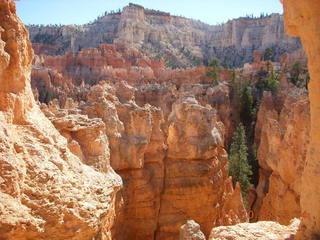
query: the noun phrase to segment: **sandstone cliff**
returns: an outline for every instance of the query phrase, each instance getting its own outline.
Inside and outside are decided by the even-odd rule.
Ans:
[[[254,210],[257,220],[275,221],[285,225],[289,224],[290,220],[301,216],[300,197],[304,187],[301,184],[302,173],[305,165],[306,155],[309,141],[310,121],[309,103],[307,93],[302,89],[292,88],[279,92],[276,97],[265,91],[259,110],[256,128],[256,141],[258,148],[258,157],[260,169],[260,177],[259,184],[257,188],[258,198],[255,203]]]
[[[1,137],[0,154],[0,239],[91,239],[99,234],[102,239],[112,239],[111,229],[113,225],[115,214],[115,196],[122,183],[120,177],[110,168],[107,141],[101,142],[104,146],[104,151],[96,154],[101,157],[101,165],[93,164],[98,158],[92,159],[84,149],[84,155],[81,159],[71,153],[68,149],[66,141],[43,114],[33,99],[30,83],[31,65],[33,54],[27,31],[16,15],[15,2],[8,0],[0,0],[0,9],[0,117],[1,121],[0,132]],[[87,132],[84,132],[82,137],[87,138]],[[101,122],[100,127],[104,127]]]
[[[172,16],[168,13],[145,9],[137,5],[131,4],[118,13],[108,14],[99,18],[92,23],[81,26],[48,26],[44,27],[34,26],[29,26],[31,41],[35,44],[36,54],[61,54],[69,50],[76,52],[83,48],[97,47],[102,43],[114,43],[121,42],[137,48],[152,58],[162,58],[169,67],[183,67],[197,66],[203,62],[208,63],[212,58],[217,57],[226,65],[237,66],[252,60],[252,54],[255,49],[262,52],[268,47],[272,47],[274,55],[277,60],[283,52],[293,51],[301,47],[299,40],[287,36],[284,32],[283,17],[277,14],[257,19],[247,18],[239,18],[217,26],[213,26],[187,18]]]
[[[135,102],[135,96],[141,96],[141,93],[136,94],[137,89],[124,82],[112,86],[102,82],[92,88],[88,96],[88,102],[80,107],[81,112],[91,118],[100,117],[107,126],[106,133],[110,141],[111,153],[111,165],[124,180],[124,187],[119,196],[123,201],[123,208],[117,216],[115,238],[120,239],[176,239],[179,235],[179,228],[187,219],[194,219],[199,222],[204,232],[207,236],[213,226],[226,225],[247,221],[247,215],[242,203],[239,185],[234,191],[227,175],[227,155],[223,147],[224,127],[217,117],[216,110],[209,105],[203,106],[190,94],[184,95],[173,101],[172,112],[164,119],[162,109],[148,105],[148,98],[140,99],[138,106]],[[156,107],[160,102],[156,102]]]
[[[308,0],[304,1],[292,0],[284,0],[285,21],[287,32],[292,35],[301,37],[304,48],[308,56],[308,67],[310,72],[311,80],[309,84],[309,93],[311,117],[310,142],[307,154],[306,164],[302,176],[302,182],[303,190],[301,195],[302,227],[298,235],[298,239],[319,239],[320,235],[320,207],[319,203],[320,195],[320,176],[318,171],[320,167],[319,156],[320,158],[319,142],[320,144],[319,123],[320,116],[319,109],[320,105],[319,82],[320,74],[318,65],[320,58],[320,42],[318,37],[320,33],[319,21],[320,19],[320,6],[318,0]]]

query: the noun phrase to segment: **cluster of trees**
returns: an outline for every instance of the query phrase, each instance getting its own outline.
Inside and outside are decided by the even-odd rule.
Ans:
[[[307,69],[303,67],[301,63],[297,61],[292,66],[289,71],[289,75],[288,80],[293,84],[298,87],[304,87],[307,89],[309,88],[307,87],[310,80],[310,75]]]
[[[27,27],[32,28],[41,28],[48,27],[59,28],[64,26],[66,25],[58,24],[46,24],[48,25],[42,24],[30,24],[28,25],[27,26]]]
[[[201,66],[203,64],[203,60],[199,57],[195,56],[189,49],[183,47],[181,50],[181,52],[188,60],[191,64],[191,66]]]
[[[279,73],[273,69],[273,67],[269,64],[269,71],[261,69],[254,77],[256,81],[255,82],[249,81],[235,81],[238,77],[237,72],[233,69],[232,73],[234,102],[237,106],[239,110],[239,117],[240,123],[235,132],[232,141],[229,153],[229,175],[232,176],[234,184],[239,181],[244,201],[246,201],[246,193],[247,189],[258,183],[259,175],[259,167],[257,158],[256,147],[254,143],[254,133],[258,110],[262,96],[264,91],[269,91],[273,93],[276,93],[279,87]]]
[[[54,99],[54,94],[48,90],[44,88],[38,88],[39,97],[39,101],[42,103],[48,104],[48,103]]]
[[[261,18],[260,19],[268,17],[272,16],[270,15],[272,14],[262,13],[258,16],[254,16],[253,14],[248,14],[244,17],[246,18],[255,19]]]
[[[264,69],[259,70],[255,77],[256,79],[255,87],[258,91],[259,93],[259,97],[262,97],[263,92],[266,91],[270,91],[273,93],[274,93],[278,90],[279,86],[279,73],[275,71],[273,67],[270,64],[269,69],[269,71],[263,70]]]
[[[250,177],[253,173],[252,174],[252,169],[249,163],[248,156],[248,148],[246,142],[246,136],[244,124],[240,123],[235,132],[233,136],[233,141],[230,148],[229,155],[229,175],[232,176],[234,186],[238,181],[241,186],[241,190],[244,202],[245,202],[247,189],[253,186],[250,181]]]

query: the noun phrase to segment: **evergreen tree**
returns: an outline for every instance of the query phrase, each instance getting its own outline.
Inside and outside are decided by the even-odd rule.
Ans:
[[[252,87],[250,83],[251,82],[244,82],[240,90],[240,117],[243,123],[247,126],[252,122],[254,110],[254,104],[252,91]]]
[[[304,70],[301,64],[298,61],[294,63],[290,70],[290,74],[289,81],[295,85],[295,86],[300,87],[303,85],[304,79],[300,76],[303,74]]]
[[[230,148],[229,161],[229,175],[232,176],[234,186],[238,181],[241,186],[242,195],[244,200],[246,199],[246,190],[253,185],[250,182],[250,177],[252,174],[251,168],[248,161],[248,148],[246,144],[246,137],[245,130],[244,126],[240,123],[235,132],[233,136],[233,141]]]
[[[231,76],[233,84],[235,82],[236,82],[237,77],[237,73],[235,69],[233,68],[232,67],[232,71]]]
[[[209,76],[212,78],[214,84],[218,84],[218,81],[220,77],[220,63],[218,59],[215,59],[211,60],[211,61],[209,65],[210,67],[211,68],[207,74]]]
[[[265,61],[270,60],[271,60],[273,56],[273,52],[271,48],[266,48],[264,54],[264,60],[267,60]]]
[[[277,91],[279,87],[279,75],[274,69],[271,65],[269,68],[269,72],[262,69],[257,73],[255,77],[256,77],[257,80],[255,86],[259,91],[261,97],[263,92],[264,91],[269,91],[273,92],[273,93]]]

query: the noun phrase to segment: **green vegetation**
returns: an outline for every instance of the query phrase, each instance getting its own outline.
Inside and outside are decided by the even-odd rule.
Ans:
[[[295,86],[300,87],[304,86],[305,80],[302,76],[306,71],[300,63],[301,62],[295,62],[292,66],[290,70],[288,71],[290,72],[289,81],[290,82],[295,85]],[[306,77],[306,83],[308,80],[308,73]]]
[[[220,78],[220,70],[221,72],[220,61],[218,59],[215,59],[211,60],[211,61],[209,65],[210,69],[207,74],[210,78],[211,77],[214,84],[217,85]]]
[[[254,109],[254,103],[252,91],[252,86],[250,82],[246,82],[241,86],[240,91],[240,118],[242,122],[246,125],[250,125],[253,119]]]
[[[54,99],[54,98],[53,94],[49,91],[45,89],[38,89],[39,95],[39,101],[42,103],[48,104],[50,101]]]
[[[266,48],[264,52],[264,53],[263,57],[265,61],[272,60],[273,55],[273,51],[272,48]]]
[[[230,148],[229,161],[229,175],[232,176],[234,185],[239,182],[241,186],[241,190],[244,202],[246,198],[246,190],[252,186],[250,182],[250,177],[252,174],[251,167],[248,161],[248,148],[246,142],[246,137],[245,130],[244,126],[240,123],[235,132],[233,136],[233,141]]]
[[[275,71],[274,70],[272,66],[269,66],[270,71],[266,71],[262,69],[257,73],[255,77],[256,77],[257,81],[255,85],[255,86],[259,91],[260,95],[262,96],[263,91],[270,91],[274,93],[278,90],[279,86],[279,74]]]
[[[167,67],[174,69],[182,68],[181,67],[181,65],[176,61],[172,59],[167,59],[165,63]]]
[[[253,144],[251,144],[248,148],[248,160],[249,164],[251,167],[252,172],[251,179],[251,183],[255,186],[257,186],[259,182],[259,162],[257,156],[257,147],[255,143]]]
[[[189,63],[190,61],[190,67],[194,66],[198,66],[196,67],[203,65],[203,60],[199,57],[195,56],[190,50],[183,47],[181,50],[181,52],[187,59]]]
[[[235,81],[236,81],[238,76],[236,71],[233,67],[232,69],[231,78],[232,78],[232,82],[235,83]]]

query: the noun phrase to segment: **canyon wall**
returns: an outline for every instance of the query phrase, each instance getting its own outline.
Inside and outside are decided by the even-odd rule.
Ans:
[[[255,219],[261,221],[275,221],[285,225],[289,224],[291,219],[301,217],[300,199],[301,193],[304,188],[301,184],[302,173],[304,169],[309,140],[310,122],[310,113],[308,97],[305,89],[300,89],[292,87],[278,92],[276,96],[272,96],[270,92],[265,92],[260,106],[258,116],[255,133],[256,141],[258,148],[258,152],[257,157],[259,161],[260,170],[260,175],[259,184],[257,190],[258,197],[253,208],[255,215]]]
[[[229,21],[224,24],[213,26],[197,21],[182,17],[172,16],[168,13],[145,9],[139,5],[129,4],[122,12],[110,14],[100,17],[92,23],[80,26],[29,26],[30,37],[37,54],[60,55],[68,51],[76,52],[84,48],[92,47],[97,48],[101,43],[108,44],[123,43],[131,47],[137,48],[151,58],[162,58],[169,67],[186,67],[197,66],[204,62],[207,63],[215,57],[221,60],[225,66],[239,66],[252,60],[252,54],[254,50],[264,51],[267,47],[271,47],[276,60],[284,53],[293,51],[301,47],[300,41],[285,34],[282,15],[274,14],[260,18],[253,18],[245,17]]]
[[[297,239],[319,239],[320,235],[320,207],[319,203],[320,195],[320,188],[319,184],[320,180],[320,173],[319,175],[320,163],[319,159],[320,157],[319,147],[320,139],[320,126],[319,124],[320,114],[319,110],[320,106],[320,81],[320,69],[318,65],[320,58],[320,42],[318,37],[320,33],[320,28],[319,24],[320,16],[320,8],[319,1],[315,0],[297,1],[299,0],[283,0],[284,7],[286,30],[290,35],[302,37],[301,38],[304,48],[308,56],[308,66],[311,78],[309,85],[309,93],[311,117],[310,142],[307,154],[306,164],[302,176],[302,183],[303,189],[301,196],[302,225]]]
[[[248,220],[246,211],[243,206],[239,184],[234,190],[228,174],[227,154],[223,147],[224,139],[224,126],[217,114],[217,110],[209,105],[203,105],[197,101],[193,94],[182,88],[176,99],[169,97],[160,101],[165,105],[172,104],[172,110],[167,114],[163,114],[160,102],[152,101],[157,106],[150,106],[151,97],[147,87],[139,89],[129,85],[125,82],[120,82],[112,86],[103,81],[91,88],[86,103],[74,109],[65,110],[52,107],[43,107],[44,112],[64,136],[68,139],[70,150],[81,157],[88,155],[86,150],[79,151],[79,147],[75,146],[74,142],[79,142],[80,146],[85,145],[78,141],[78,134],[68,120],[73,119],[73,111],[85,115],[78,120],[80,125],[87,116],[91,119],[100,118],[108,127],[104,130],[110,142],[111,158],[111,165],[123,179],[124,188],[118,194],[119,209],[113,233],[114,239],[177,239],[179,235],[179,227],[189,219],[194,219],[201,224],[202,231],[208,236],[213,226],[228,225],[243,222]],[[157,96],[161,96],[162,88],[158,85],[154,85],[153,90]],[[139,105],[135,104],[135,96],[140,96]],[[176,90],[171,89],[168,94],[174,95]]]
[[[116,194],[122,185],[121,178],[110,168],[108,142],[102,132],[105,127],[102,121],[84,120],[82,126],[75,124],[74,128],[78,128],[79,138],[86,139],[90,133],[83,129],[95,125],[92,140],[102,147],[96,149],[94,158],[83,149],[84,154],[83,158],[79,158],[71,153],[68,148],[66,139],[62,137],[51,123],[42,113],[33,98],[30,83],[31,66],[33,53],[26,29],[16,15],[15,5],[13,1],[0,0],[0,117],[1,121],[0,130],[1,139],[0,150],[0,238],[20,240],[29,239],[91,239],[99,235],[101,239],[112,239],[111,229],[116,216],[115,205]]]
[[[140,106],[135,103],[136,89],[125,82],[119,82],[112,86],[101,81],[84,93],[86,102],[68,101],[68,108],[61,109],[55,104],[41,105],[41,112],[33,97],[30,84],[31,65],[33,54],[26,30],[16,16],[14,1],[0,0],[1,38],[1,70],[0,74],[1,88],[0,97],[1,123],[1,195],[0,206],[1,212],[0,237],[6,239],[104,239],[176,239],[179,235],[179,227],[189,219],[196,219],[207,236],[213,226],[226,225],[248,221],[247,213],[243,205],[239,184],[234,189],[228,175],[227,153],[224,148],[225,128],[217,113],[223,109],[229,98],[225,97],[221,102],[199,93],[199,102],[189,89],[182,88],[178,96],[169,98],[164,112],[161,108],[148,104],[148,92],[144,93],[145,98],[140,98]],[[226,91],[228,97],[228,89],[219,85],[213,92]],[[57,73],[54,78],[56,85],[63,84]],[[170,94],[174,95],[179,90],[175,87]],[[212,106],[206,103],[206,99],[212,99]],[[42,74],[53,74],[49,71]],[[122,179],[115,173],[114,168]],[[60,66],[64,66],[63,60]]]

